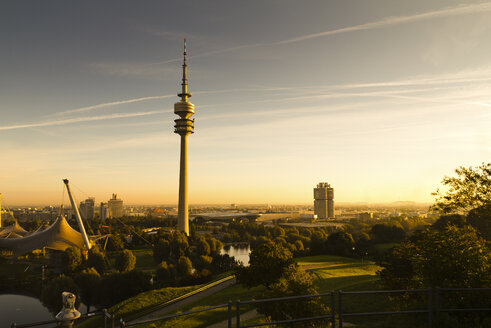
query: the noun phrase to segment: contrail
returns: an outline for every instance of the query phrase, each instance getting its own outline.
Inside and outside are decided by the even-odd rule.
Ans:
[[[159,110],[157,111],[140,112],[132,113],[117,113],[109,115],[96,116],[88,117],[81,117],[69,119],[49,121],[40,122],[36,123],[31,123],[14,125],[6,126],[0,126],[0,130],[10,130],[27,128],[51,126],[71,124],[75,123],[92,121],[96,121],[114,119],[135,117],[153,115],[171,112],[171,110]]]
[[[462,5],[455,7],[449,7],[444,9],[432,11],[424,13],[407,16],[400,16],[390,17],[377,21],[339,29],[310,34],[288,39],[273,43],[274,45],[292,43],[320,37],[356,31],[373,29],[388,26],[414,22],[422,20],[469,14],[491,11],[491,2],[467,5]]]
[[[174,97],[176,95],[162,95],[160,96],[152,96],[136,98],[118,101],[109,102],[95,105],[88,106],[80,108],[55,113],[55,115],[59,115],[66,114],[83,112],[90,111],[102,108],[115,106],[119,105],[132,103],[144,101]]]

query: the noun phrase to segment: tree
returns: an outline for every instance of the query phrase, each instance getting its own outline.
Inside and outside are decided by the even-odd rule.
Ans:
[[[116,256],[115,263],[116,269],[121,272],[125,272],[133,270],[135,266],[136,262],[136,258],[130,250],[125,249],[117,254]]]
[[[316,230],[312,233],[311,240],[311,250],[312,254],[323,254],[325,250],[325,243],[327,239],[327,234],[322,230]]]
[[[432,224],[432,228],[438,230],[442,231],[448,227],[449,226],[455,226],[461,228],[467,225],[468,225],[466,218],[462,215],[458,214],[448,214],[446,215],[442,215]]]
[[[378,243],[383,243],[400,242],[404,240],[405,236],[405,231],[399,223],[380,223],[373,226],[370,231],[370,237],[373,242]]]
[[[97,304],[99,296],[99,293],[98,293],[101,281],[101,277],[97,271],[93,268],[89,268],[84,270],[80,273],[75,276],[74,279],[80,289],[80,296],[81,300],[87,307],[87,314],[89,311],[91,305]]]
[[[183,256],[179,258],[177,265],[177,272],[183,281],[184,280],[188,279],[192,276],[193,272],[193,268],[191,260],[187,257]]]
[[[151,288],[150,278],[151,280],[151,274],[140,271],[133,270],[125,273],[115,273],[102,276],[102,281],[100,285],[100,305],[108,307],[138,294]]]
[[[215,255],[220,254],[221,251],[223,247],[223,243],[221,241],[210,236],[208,236],[207,235],[206,240],[210,247],[210,254],[211,256]]]
[[[110,250],[116,251],[120,251],[124,249],[124,244],[123,240],[120,235],[114,234],[113,234],[109,236],[109,240],[108,247]]]
[[[435,287],[491,287],[491,261],[490,252],[485,240],[479,237],[474,229],[470,227],[459,228],[455,226],[447,226],[443,231],[427,229],[413,235],[409,240],[394,248],[390,254],[384,258],[380,264],[383,268],[379,273],[383,287],[390,289],[405,289]]]
[[[90,249],[88,253],[87,266],[95,268],[97,272],[102,273],[104,272],[106,268],[106,264],[104,254],[100,252],[98,248],[94,247]]]
[[[297,265],[293,259],[292,253],[282,245],[270,243],[266,243],[255,249],[251,253],[248,267],[241,265],[236,268],[235,273],[237,280],[246,287],[249,288],[259,285],[265,285],[268,289],[270,285],[278,281],[290,267]]]
[[[158,263],[169,260],[170,254],[170,242],[167,240],[163,239],[159,239],[158,241],[153,248],[153,254],[154,260]]]
[[[177,231],[172,232],[172,237],[170,241],[171,252],[170,256],[176,260],[177,260],[181,257],[187,255],[187,253],[189,249],[189,245],[187,237],[184,233]]]
[[[471,225],[480,233],[482,237],[489,241],[491,238],[491,203],[483,206],[475,208],[469,211],[467,215],[467,222]]]
[[[326,243],[327,253],[340,256],[354,256],[354,247],[355,243],[351,234],[347,232],[343,231],[339,231],[328,236]]]
[[[80,249],[76,247],[70,247],[65,250],[65,251],[62,258],[63,260],[63,264],[65,268],[65,272],[73,272],[77,270],[82,264],[82,254]]]
[[[170,266],[166,261],[162,261],[158,266],[157,268],[155,277],[157,281],[158,282],[162,285],[166,285],[172,283],[175,279],[176,275],[176,271],[175,267],[171,264]]]
[[[445,193],[438,188],[432,195],[437,197],[432,208],[444,213],[449,213],[457,211],[467,212],[472,209],[484,206],[491,204],[491,163],[483,163],[474,169],[472,166],[468,168],[461,166],[455,170],[457,177],[451,177],[445,176],[441,183],[448,189]]]
[[[302,298],[291,300],[283,301],[263,302],[257,303],[258,312],[267,316],[270,321],[277,321],[324,315],[328,313],[328,308],[322,304],[322,300],[317,297],[312,298]],[[317,294],[319,290],[314,286],[311,275],[299,269],[298,267],[290,266],[283,276],[277,282],[273,284],[260,295],[260,298],[264,299],[284,297]],[[326,321],[311,321],[303,323],[302,327],[326,327]],[[291,325],[285,325],[288,327]]]
[[[208,256],[211,254],[211,250],[210,246],[204,237],[202,237],[198,239],[196,243],[196,251],[198,255],[201,255]]]
[[[238,263],[232,255],[232,257],[227,254],[223,254],[223,255],[218,254],[213,256],[212,265],[213,269],[215,273],[220,273],[233,270],[238,264]]]
[[[72,278],[64,275],[60,275],[60,276],[49,281],[42,291],[41,298],[42,303],[53,313],[58,313],[62,307],[62,292],[70,292],[76,295],[79,293],[79,289],[77,285]],[[77,303],[79,303],[80,299],[77,299]]]
[[[195,261],[196,265],[195,263],[196,270],[201,271],[202,269],[206,269],[210,271],[212,270],[212,264],[213,258],[209,256],[202,255]]]

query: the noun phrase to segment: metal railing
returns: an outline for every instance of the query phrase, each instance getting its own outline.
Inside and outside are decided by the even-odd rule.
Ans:
[[[111,314],[105,309],[100,310],[102,311],[96,311],[81,315],[79,319],[88,319],[93,317],[102,316],[104,320],[104,328],[115,328],[115,317]],[[60,320],[53,320],[41,321],[32,323],[24,324],[17,325],[16,323],[12,323],[10,327],[13,328],[26,328],[31,327],[42,326],[52,324],[56,327],[60,326]]]
[[[447,308],[441,307],[441,292],[461,292],[459,291],[466,292],[478,291],[483,292],[491,292],[491,288],[440,288],[436,287],[434,290],[435,296],[435,319],[438,325],[440,321],[440,314],[443,312],[449,313],[452,312],[482,312],[491,311],[491,307],[473,308],[469,307],[465,308]],[[491,300],[491,295],[489,295],[488,300]]]
[[[413,314],[426,313],[428,316],[428,323],[430,328],[433,323],[432,298],[432,289],[414,289],[412,290],[390,290],[368,291],[338,291],[338,316],[339,328],[343,328],[343,319],[346,317],[375,316],[382,315],[392,315]],[[427,308],[425,309],[404,310],[394,311],[366,312],[353,312],[345,313],[343,312],[342,301],[343,295],[359,295],[396,294],[398,293],[427,293]]]
[[[360,291],[332,291],[327,293],[243,301],[238,300],[234,302],[230,301],[226,304],[222,304],[205,308],[138,321],[134,319],[130,322],[126,322],[122,317],[119,321],[119,327],[131,327],[153,322],[170,320],[179,317],[201,313],[226,307],[227,317],[227,327],[232,328],[234,319],[236,328],[244,328],[281,325],[293,324],[302,322],[323,321],[328,322],[327,326],[336,327],[336,318],[338,327],[342,328],[344,319],[348,317],[362,317],[416,314],[426,314],[428,327],[439,327],[441,313],[460,312],[484,312],[491,311],[487,301],[482,306],[462,308],[458,307],[442,307],[442,292],[473,292],[486,293],[491,292],[491,288],[436,288],[432,289],[394,290]],[[260,303],[291,301],[310,298],[326,298],[330,300],[321,304],[329,305],[329,313],[315,316],[247,324],[241,324],[241,318],[244,313],[244,305],[256,305]],[[405,294],[410,293],[422,294],[421,300],[426,300],[426,307],[406,310],[394,311],[352,312],[344,312],[343,298],[354,295],[384,295]],[[106,309],[84,315],[80,318],[87,318],[102,315],[104,319],[104,328],[108,328],[108,323],[114,328],[115,315],[108,313]],[[39,326],[59,322],[55,320],[20,325],[12,324],[11,328],[23,328]],[[485,301],[491,297],[483,297]],[[235,311],[232,309],[235,302]]]
[[[299,322],[306,322],[330,319],[330,321],[334,328],[335,322],[335,313],[334,309],[335,301],[335,292],[327,292],[329,293],[305,295],[275,298],[244,301],[236,300],[236,327],[239,328],[260,327],[262,326],[284,324],[290,323],[291,324]],[[313,316],[309,317],[296,318],[287,320],[283,320],[275,321],[264,323],[250,324],[246,325],[241,325],[241,305],[264,303],[283,301],[289,301],[310,298],[320,298],[330,296],[330,314],[326,315]],[[233,327],[229,323],[229,328]],[[231,321],[229,317],[229,322]]]

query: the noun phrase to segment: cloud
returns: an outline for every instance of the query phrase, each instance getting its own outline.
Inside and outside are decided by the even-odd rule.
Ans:
[[[414,22],[416,21],[462,15],[486,12],[491,10],[491,2],[467,5],[461,5],[454,7],[450,7],[442,9],[414,15],[389,17],[378,21],[332,30],[309,34],[273,43],[275,44],[285,44],[303,41],[305,40],[322,37],[344,33],[378,28]]]
[[[488,12],[491,11],[491,2],[477,4],[463,5],[441,9],[413,15],[388,17],[377,21],[338,29],[309,34],[275,42],[265,43],[246,44],[215,50],[194,55],[188,55],[188,58],[195,58],[204,57],[252,48],[265,46],[286,44],[304,41],[310,39],[351,32],[373,29],[431,19]],[[110,75],[121,75],[125,76],[129,75],[142,76],[161,76],[169,70],[156,70],[155,66],[182,61],[182,58],[173,58],[168,60],[146,63],[95,63],[88,65]],[[147,27],[141,26],[136,28],[148,34],[167,38],[175,41],[183,39],[184,34],[178,32],[157,30]],[[205,38],[196,36],[195,39],[199,42]]]
[[[56,120],[33,123],[4,126],[0,126],[0,130],[9,130],[29,128],[38,127],[53,126],[71,124],[83,122],[94,121],[135,117],[153,115],[164,113],[168,113],[172,110],[160,110],[156,111],[143,112],[129,113],[118,113],[107,115],[96,116],[86,117],[81,117],[69,119]]]

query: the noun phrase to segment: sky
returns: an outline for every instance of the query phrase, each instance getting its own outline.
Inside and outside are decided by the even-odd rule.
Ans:
[[[0,2],[0,192],[6,205],[68,204],[62,179],[69,178],[78,202],[92,195],[97,201],[107,201],[114,192],[128,204],[178,204],[179,136],[175,134],[173,106],[180,91],[183,39],[187,37],[190,99],[195,105],[195,133],[188,137],[189,204],[312,204],[314,186],[321,181],[333,185],[337,202],[381,202],[404,201],[430,202],[443,177],[459,166],[476,166],[491,160],[491,1],[420,0],[404,1],[381,0],[132,1],[15,1]]]

